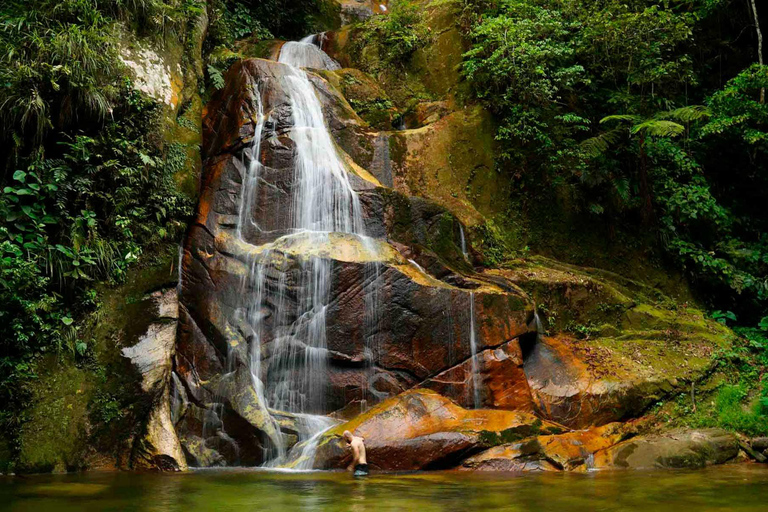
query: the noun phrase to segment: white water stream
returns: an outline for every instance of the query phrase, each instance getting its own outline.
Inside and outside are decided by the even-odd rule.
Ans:
[[[326,314],[331,292],[331,259],[312,256],[293,258],[274,249],[264,249],[253,257],[246,285],[251,291],[246,300],[246,319],[252,330],[249,359],[253,387],[258,399],[268,409],[290,413],[296,423],[299,439],[295,449],[300,451],[295,469],[311,469],[320,434],[338,422],[324,416],[327,381]],[[288,134],[294,144],[294,179],[289,231],[282,239],[294,237],[308,238],[311,245],[328,245],[331,232],[356,234],[367,247],[371,239],[365,238],[363,217],[360,202],[325,124],[322,107],[311,81],[303,68],[338,69],[339,65],[312,43],[314,35],[299,42],[285,43],[278,59],[287,68],[276,78],[290,103],[292,126]],[[264,111],[262,92],[256,88],[253,95],[257,110],[257,121],[246,174],[243,179],[236,232],[239,239],[247,243],[245,233],[261,230],[253,216],[263,166],[260,159],[265,126],[273,125]],[[276,421],[272,419],[277,436],[272,440],[277,449],[267,455],[269,467],[278,467],[287,460],[284,440]],[[270,355],[268,368],[262,368],[262,360],[267,351]]]
[[[480,383],[479,367],[477,355],[476,324],[475,303],[475,296],[474,292],[470,292],[470,337],[471,359],[472,384],[473,398],[473,404],[475,409],[481,408]]]

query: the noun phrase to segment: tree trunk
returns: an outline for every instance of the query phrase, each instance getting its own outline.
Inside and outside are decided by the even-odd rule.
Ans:
[[[762,33],[760,27],[758,14],[756,6],[756,0],[751,0],[751,4],[755,25],[757,35],[758,45],[758,61],[760,65],[764,64],[763,60],[762,39]],[[760,95],[760,102],[761,104],[765,102],[765,88],[761,88]]]

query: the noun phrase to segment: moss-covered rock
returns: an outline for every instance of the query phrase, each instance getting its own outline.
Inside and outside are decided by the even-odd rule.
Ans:
[[[329,34],[323,48],[345,67],[359,69],[372,75],[379,82],[399,108],[406,108],[420,101],[448,100],[452,105],[460,104],[465,94],[459,72],[462,56],[468,47],[457,24],[461,5],[456,1],[416,0],[424,16],[424,22],[428,30],[426,44],[416,50],[405,62],[393,63],[385,62],[379,53],[378,43],[366,24],[351,24]]]

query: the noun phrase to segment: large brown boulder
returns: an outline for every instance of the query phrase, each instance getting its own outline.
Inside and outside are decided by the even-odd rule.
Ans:
[[[690,385],[707,375],[712,365],[714,351],[728,346],[733,335],[726,327],[707,319],[702,312],[690,307],[679,307],[657,290],[606,271],[576,267],[539,257],[509,263],[503,270],[486,271],[487,278],[494,276],[516,284],[533,298],[543,314],[538,328],[542,335],[523,341],[524,368],[537,411],[541,416],[574,428],[583,428],[640,416],[653,404],[669,395],[690,389]]]
[[[602,469],[699,468],[709,465],[724,463],[736,457],[739,451],[739,444],[737,436],[719,429],[702,429],[700,430],[679,430],[656,435],[640,436],[628,440],[596,453],[594,459],[594,467]]]
[[[527,412],[483,409],[468,410],[432,391],[421,389],[407,391],[381,403],[352,420],[327,431],[320,440],[313,467],[325,469],[341,468],[349,463],[350,455],[341,436],[345,429],[365,439],[368,463],[373,468],[387,470],[441,469],[454,466],[463,458],[483,449],[541,434],[554,434],[562,432],[563,428],[556,424],[541,420]]]
[[[533,412],[534,406],[528,382],[523,367],[523,359],[519,341],[513,340],[501,346],[484,350],[478,353],[474,362],[471,358],[421,383],[420,387],[433,390],[450,397],[464,407],[471,408],[475,405],[475,386],[477,386],[477,397],[482,407]]]

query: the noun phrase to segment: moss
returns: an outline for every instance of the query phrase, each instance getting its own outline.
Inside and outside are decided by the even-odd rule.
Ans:
[[[460,6],[458,2],[434,2],[427,0],[419,0],[429,35],[426,46],[415,51],[406,61],[396,65],[386,62],[381,58],[376,38],[368,31],[366,23],[344,27],[331,35],[329,53],[346,67],[360,69],[374,76],[390,96],[398,109],[406,110],[414,99],[423,100],[450,99],[453,104],[457,98],[465,96],[461,92],[459,67],[466,45],[457,24]]]
[[[468,226],[474,226],[484,222],[484,216],[495,216],[507,202],[509,187],[508,179],[495,172],[493,158],[494,151],[493,126],[489,114],[479,107],[472,107],[450,114],[436,122],[423,128],[394,133],[390,139],[390,153],[396,190],[406,194],[419,196],[433,201],[449,210]]]
[[[38,366],[38,379],[29,384],[32,400],[32,405],[27,412],[27,420],[22,426],[18,436],[19,452],[17,467],[18,472],[58,472],[82,469],[85,463],[85,453],[87,449],[88,413],[88,405],[93,389],[92,376],[85,370],[72,366],[62,366],[54,356],[48,356]]]

